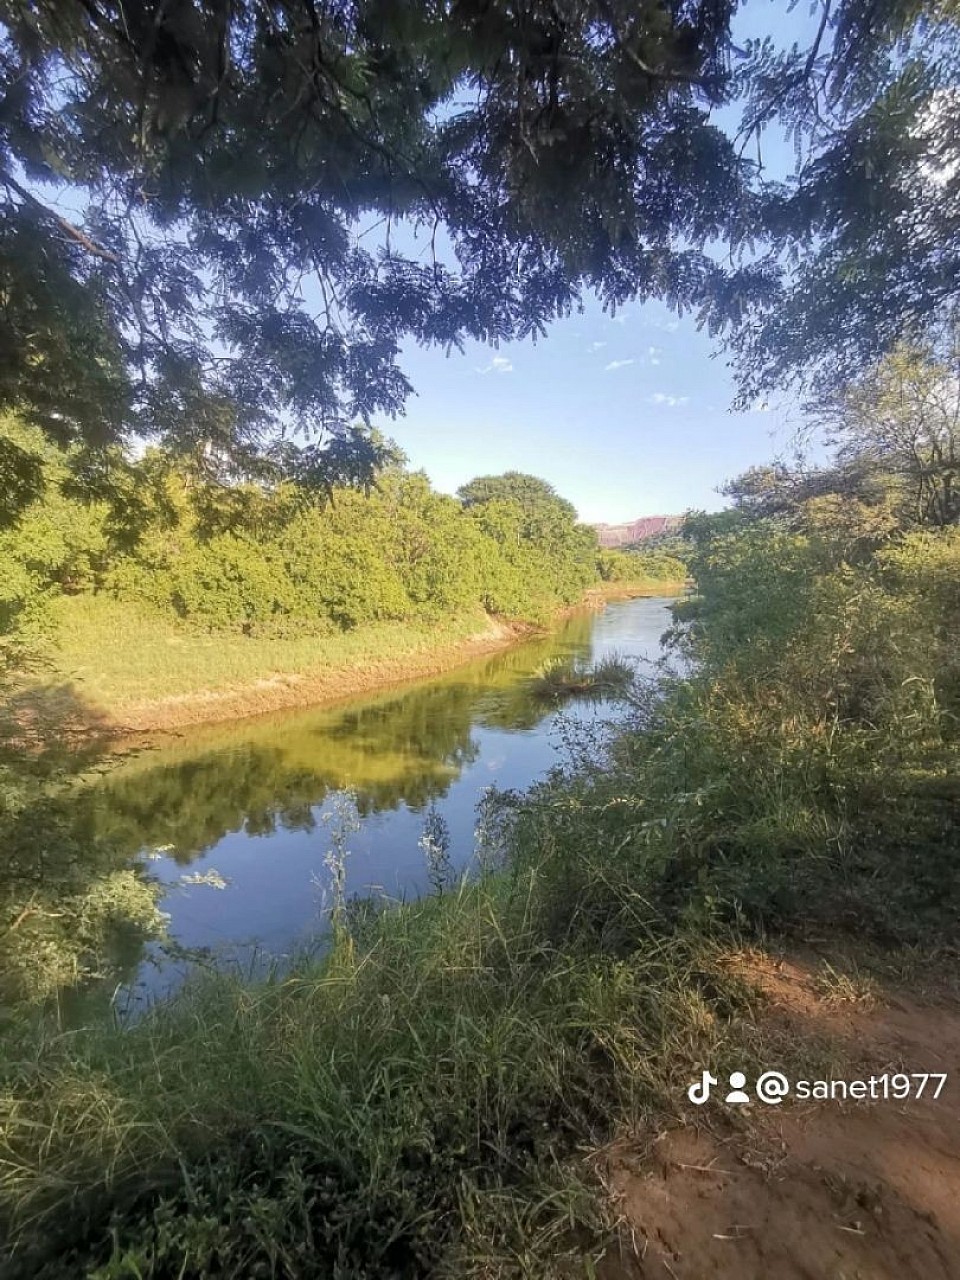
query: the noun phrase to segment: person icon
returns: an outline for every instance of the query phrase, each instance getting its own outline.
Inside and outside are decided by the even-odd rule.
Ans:
[[[731,1087],[731,1091],[726,1095],[725,1102],[729,1104],[741,1104],[750,1102],[749,1095],[743,1090],[746,1083],[746,1077],[744,1073],[740,1071],[734,1071],[729,1078],[729,1083]]]

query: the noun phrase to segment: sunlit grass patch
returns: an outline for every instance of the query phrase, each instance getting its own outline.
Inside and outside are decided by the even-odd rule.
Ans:
[[[113,713],[143,702],[231,690],[265,680],[366,667],[375,662],[414,654],[464,640],[482,630],[486,621],[479,612],[442,623],[388,622],[371,624],[355,630],[281,637],[249,636],[236,633],[210,633],[186,627],[152,609],[100,595],[66,598],[57,602],[55,644],[50,681],[69,681],[78,694],[94,706]]]
[[[559,701],[578,697],[599,699],[623,697],[629,690],[636,677],[635,665],[627,658],[615,653],[595,662],[584,659],[554,659],[543,665],[530,682],[533,693],[541,698]]]

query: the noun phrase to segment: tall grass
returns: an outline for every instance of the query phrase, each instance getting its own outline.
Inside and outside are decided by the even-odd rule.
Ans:
[[[546,664],[535,674],[530,683],[531,689],[535,696],[555,702],[565,701],[574,698],[586,698],[596,700],[623,697],[628,693],[636,677],[636,667],[629,659],[618,654],[612,653],[594,663],[584,659],[555,659]]]
[[[234,689],[273,677],[323,673],[338,669],[364,669],[379,661],[408,657],[460,642],[483,630],[488,621],[478,612],[459,616],[444,623],[386,622],[330,634],[279,638],[209,633],[189,629],[147,607],[116,601],[105,595],[68,597],[55,602],[56,646],[49,679],[72,681],[78,693],[94,705],[115,713],[140,702]]]
[[[582,1154],[621,1129],[674,1118],[698,1070],[747,1070],[760,1058],[751,997],[723,961],[727,938],[810,929],[891,946],[952,942],[960,912],[960,842],[957,838],[957,577],[960,537],[945,533],[937,555],[905,538],[896,555],[859,566],[824,563],[820,546],[749,530],[746,537],[711,542],[681,642],[699,665],[694,676],[651,684],[633,696],[634,722],[600,752],[584,750],[527,794],[495,796],[481,815],[486,844],[502,853],[503,870],[448,889],[441,828],[430,833],[437,893],[395,911],[340,909],[331,952],[260,983],[211,974],[134,1026],[57,1037],[21,1028],[15,1051],[4,1056],[0,1118],[0,1255],[9,1276],[43,1280],[234,1276],[558,1276],[587,1270],[611,1225]]]
[[[557,944],[538,905],[545,881],[555,874],[548,861],[511,875],[487,877],[396,911],[365,914],[338,932],[331,954],[254,986],[230,974],[209,975],[134,1026],[24,1041],[19,1058],[6,1066],[0,1124],[0,1202],[8,1248],[5,1274],[18,1277],[325,1276],[564,1274],[566,1254],[582,1259],[600,1247],[609,1224],[580,1153],[624,1125],[674,1111],[696,1064],[723,1058],[724,1025],[707,1006],[721,989],[731,1010],[739,995],[709,946],[690,938],[658,936],[642,898],[626,896],[620,911],[632,920],[632,944],[610,950]]]

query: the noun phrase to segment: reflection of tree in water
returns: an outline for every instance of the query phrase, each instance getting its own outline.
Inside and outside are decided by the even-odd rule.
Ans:
[[[381,694],[340,707],[277,716],[198,733],[172,746],[125,759],[101,778],[94,773],[103,757],[94,743],[82,753],[0,760],[0,998],[45,1000],[93,975],[102,978],[96,998],[106,1002],[117,983],[130,981],[143,958],[147,941],[163,933],[158,887],[138,856],[144,848],[162,849],[185,865],[233,831],[266,836],[278,830],[311,830],[328,791],[351,787],[362,815],[398,807],[429,808],[478,755],[471,727],[531,728],[545,716],[544,705],[531,697],[525,680],[549,658],[588,652],[593,619],[586,616],[571,620],[559,635],[512,649],[408,691]]]
[[[266,836],[279,829],[312,830],[316,811],[329,791],[352,787],[362,815],[397,807],[402,802],[416,809],[441,798],[462,769],[476,758],[477,748],[471,737],[472,705],[477,695],[473,689],[448,687],[441,691],[423,691],[382,704],[348,709],[324,723],[293,723],[271,743],[255,741],[129,773],[122,770],[84,797],[83,803],[94,815],[93,826],[134,852],[145,847],[167,849],[180,864],[187,864],[233,831]]]
[[[4,854],[0,877],[0,1002],[8,1004],[24,1001],[43,1004],[67,988],[96,976],[101,979],[106,1000],[117,983],[131,979],[141,960],[146,939],[162,935],[165,921],[158,909],[159,890],[123,844],[99,832],[95,815],[79,798],[68,774],[39,768],[36,760],[0,762],[0,845]]]
[[[281,749],[253,746],[214,753],[128,775],[123,770],[83,796],[83,805],[91,812],[96,829],[124,846],[131,855],[145,848],[170,850],[170,855],[184,865],[217,843],[226,833],[243,830],[252,835],[270,835],[280,826],[292,830],[311,830],[314,824],[311,807],[323,793],[314,775],[286,768]]]
[[[543,702],[531,697],[525,680],[550,657],[588,652],[593,619],[587,615],[572,619],[559,634],[509,650],[424,685],[337,707],[267,718],[222,731],[210,731],[170,749],[151,754],[118,771],[86,797],[99,832],[123,844],[131,853],[144,847],[163,848],[185,865],[232,832],[269,836],[278,829],[312,830],[316,810],[329,791],[349,787],[355,792],[361,816],[406,805],[419,810],[442,798],[459,774],[477,759],[478,747],[470,732],[475,723],[492,728],[531,728],[545,717]]]

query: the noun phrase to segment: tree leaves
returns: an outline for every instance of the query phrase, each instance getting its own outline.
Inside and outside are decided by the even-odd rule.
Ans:
[[[208,435],[234,468],[290,427],[342,451],[352,419],[399,412],[410,389],[395,363],[402,338],[455,346],[467,338],[496,341],[540,333],[589,285],[609,299],[682,290],[688,244],[671,266],[671,227],[693,242],[717,225],[715,200],[697,198],[703,188],[737,198],[738,164],[703,112],[680,104],[715,100],[723,80],[729,6],[724,0],[668,7],[558,0],[529,4],[520,19],[509,4],[464,0],[449,8],[365,0],[345,5],[315,0],[153,3],[22,4],[6,0],[2,70],[8,90],[0,108],[0,253],[5,297],[26,313],[7,326],[9,370],[0,398],[48,421],[54,392],[41,373],[59,344],[68,368],[56,407],[72,434],[121,439],[133,432],[189,447]],[[46,335],[42,362],[32,357],[39,335]],[[35,240],[31,256],[19,247],[28,230]]]
[[[301,431],[340,468],[352,420],[400,413],[411,388],[397,365],[403,339],[454,346],[538,336],[592,289],[609,308],[652,296],[696,312],[714,334],[732,331],[744,402],[809,370],[837,381],[956,300],[960,245],[956,11],[953,0],[848,0],[824,9],[809,45],[779,52],[770,41],[733,47],[730,1],[532,0],[519,11],[505,0],[459,0],[448,6],[363,0],[141,0],[137,3],[3,0],[0,51],[0,405],[14,405],[62,437],[111,442],[142,434],[188,450],[210,438],[229,473],[244,469],[280,435]],[[772,123],[795,136],[797,174],[773,185],[712,113],[740,103],[747,136]]]

